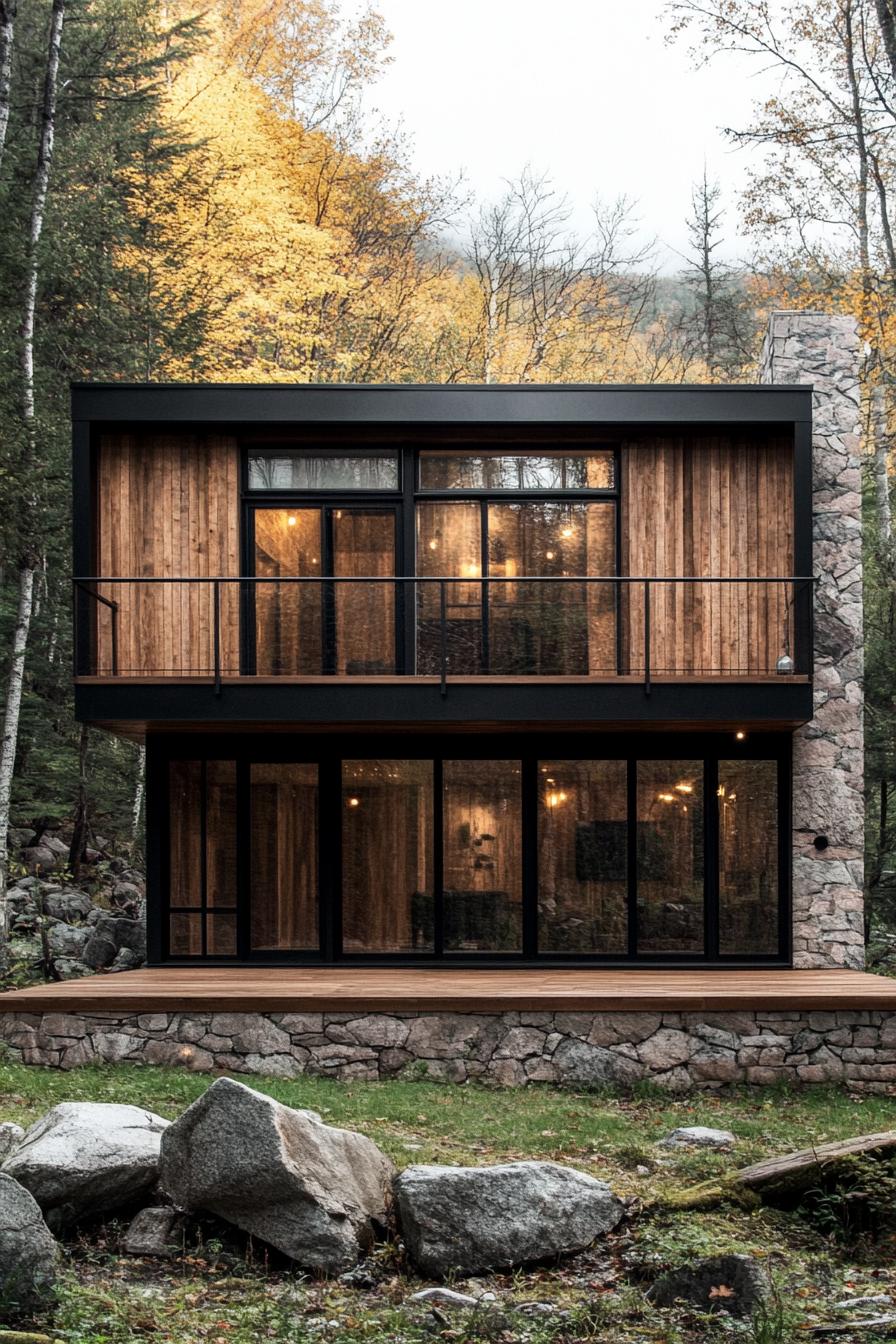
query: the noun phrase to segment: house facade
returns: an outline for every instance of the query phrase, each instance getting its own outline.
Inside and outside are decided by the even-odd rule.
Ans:
[[[813,966],[861,964],[861,581],[855,335],[846,320],[775,315],[761,385],[749,387],[79,386],[74,389],[76,709],[79,718],[146,743],[150,963],[292,964]]]
[[[10,992],[0,997],[0,1038],[11,1058],[61,1068],[114,1059],[288,1077],[307,1072],[349,1079],[402,1077],[623,1086],[648,1078],[673,1090],[747,1083],[846,1081],[854,1090],[887,1091],[896,1083],[896,982],[863,973],[863,790],[861,537],[857,334],[852,320],[815,313],[773,313],[756,386],[540,387],[77,386],[74,390],[76,716],[147,746],[148,968]]]

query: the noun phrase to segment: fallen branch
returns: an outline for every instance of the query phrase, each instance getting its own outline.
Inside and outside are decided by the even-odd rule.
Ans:
[[[875,1330],[886,1329],[888,1334],[892,1332],[892,1328],[896,1326],[896,1315],[883,1316],[803,1327],[808,1334],[819,1336],[834,1334],[850,1334],[860,1329],[865,1330]]]
[[[796,1193],[812,1188],[842,1162],[859,1155],[875,1155],[896,1149],[896,1131],[887,1131],[824,1144],[764,1160],[717,1180],[705,1182],[682,1192],[668,1194],[661,1201],[664,1205],[679,1208],[698,1208],[710,1206],[727,1199],[738,1202],[753,1203],[768,1196]]]

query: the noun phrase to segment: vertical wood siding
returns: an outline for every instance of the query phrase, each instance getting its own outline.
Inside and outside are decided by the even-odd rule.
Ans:
[[[97,477],[97,573],[104,576],[172,578],[239,575],[239,460],[236,440],[224,435],[109,434],[101,441]],[[119,673],[130,676],[211,674],[213,666],[213,605],[212,584],[99,584],[100,593],[119,603]],[[221,587],[221,659],[223,671],[239,671],[238,585],[228,584]],[[103,675],[111,670],[110,612],[101,606],[97,622],[97,671]]]
[[[627,441],[622,452],[622,537],[620,573],[636,576],[758,577],[793,574],[793,496],[792,445],[784,438],[665,435]],[[729,675],[773,672],[780,652],[793,650],[792,592],[789,585],[656,584],[651,593],[651,668],[653,672]],[[631,584],[624,610],[623,649],[627,671],[644,671],[644,605],[642,588]]]

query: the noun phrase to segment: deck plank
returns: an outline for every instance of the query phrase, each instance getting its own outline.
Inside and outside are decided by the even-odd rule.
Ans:
[[[25,988],[0,994],[0,1013],[106,1013],[218,1011],[241,1012],[349,1011],[371,1012],[463,1011],[489,1013],[512,1011],[775,1011],[896,1010],[896,980],[855,971],[835,969],[801,970],[773,969],[732,970],[668,969],[538,969],[396,968],[345,966],[295,968],[170,967],[145,969]]]

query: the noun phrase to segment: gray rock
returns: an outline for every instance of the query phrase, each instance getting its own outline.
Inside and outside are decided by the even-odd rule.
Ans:
[[[44,844],[25,847],[21,852],[22,860],[31,874],[51,871],[57,866],[61,866],[62,858],[51,848]]]
[[[630,1086],[645,1076],[643,1066],[621,1054],[577,1039],[566,1038],[557,1048],[552,1058],[560,1084],[584,1087]]]
[[[82,960],[100,970],[113,962],[120,949],[127,948],[136,954],[141,961],[145,959],[146,951],[145,927],[141,921],[103,912],[93,925],[93,930],[82,954]]]
[[[82,957],[84,963],[94,970],[104,969],[113,962],[118,951],[116,944],[108,937],[100,934],[94,929],[83,948]]]
[[[185,1221],[182,1214],[170,1206],[145,1207],[132,1220],[122,1240],[122,1250],[129,1255],[163,1258],[173,1258],[181,1249],[178,1238]]]
[[[26,1133],[21,1126],[12,1122],[2,1122],[0,1126],[0,1164],[2,1164],[20,1144]]]
[[[0,1173],[0,1319],[14,1320],[19,1314],[50,1306],[53,1301],[59,1252],[57,1244],[45,1223],[38,1205],[29,1192],[7,1175]]]
[[[60,1229],[87,1217],[109,1212],[138,1199],[154,1185],[157,1174],[161,1136],[169,1122],[149,1111],[130,1105],[79,1102],[58,1104],[28,1130],[16,1151],[4,1164],[3,1170],[32,1193],[52,1226]]]
[[[54,959],[54,969],[63,980],[79,978],[92,974],[92,968],[76,958],[59,957]]]
[[[438,1305],[471,1308],[477,1306],[478,1298],[443,1287],[429,1287],[412,1294],[407,1300],[411,1302],[434,1302]]]
[[[662,1146],[672,1148],[693,1148],[728,1149],[736,1143],[735,1135],[729,1131],[700,1126],[679,1127],[657,1142]]]
[[[90,930],[85,926],[79,927],[64,923],[58,923],[50,926],[47,931],[47,940],[50,953],[53,958],[59,957],[79,959],[90,936]]]
[[[397,1211],[407,1251],[422,1273],[435,1277],[514,1266],[584,1249],[619,1222],[624,1208],[607,1185],[584,1173],[551,1162],[525,1161],[482,1168],[411,1166],[399,1174],[393,1183]]]
[[[91,898],[85,892],[72,888],[47,890],[43,897],[43,907],[46,914],[52,917],[69,923],[84,920],[93,908]]]
[[[394,1169],[388,1158],[366,1136],[325,1125],[315,1113],[292,1109],[240,1083],[225,1078],[217,1080],[163,1135],[159,1185],[179,1208],[211,1212],[271,1245],[306,1268],[336,1275],[350,1268],[386,1224],[386,1195]]]
[[[129,948],[121,948],[116,955],[107,969],[112,972],[126,971],[136,969],[142,965],[142,959],[136,952]]]
[[[752,1256],[740,1254],[728,1254],[705,1258],[663,1275],[648,1291],[647,1296],[656,1305],[661,1307],[670,1306],[680,1300],[707,1310],[723,1310],[735,1316],[749,1316],[759,1304],[767,1300],[770,1291],[768,1277],[761,1265]]]

